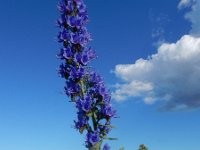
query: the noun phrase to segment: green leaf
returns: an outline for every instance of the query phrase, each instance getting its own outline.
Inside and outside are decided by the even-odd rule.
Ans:
[[[143,144],[142,143],[139,147],[139,150],[148,150],[148,148]]]
[[[106,140],[118,140],[118,138],[103,138]]]
[[[86,115],[89,117],[92,117],[93,113],[92,112],[88,112]]]
[[[113,128],[117,128],[115,126],[109,125],[97,124],[100,126],[108,127]]]
[[[83,127],[79,129],[80,134],[82,134],[86,128],[86,126]]]

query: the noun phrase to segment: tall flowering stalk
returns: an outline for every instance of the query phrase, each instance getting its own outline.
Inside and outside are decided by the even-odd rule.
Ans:
[[[86,30],[86,25],[88,22],[88,16],[85,4],[84,4],[83,0],[61,0],[58,6],[59,12],[61,13],[60,17],[57,22],[60,31],[58,35],[58,42],[62,44],[58,56],[62,61],[59,70],[59,74],[66,80],[65,91],[66,95],[70,97],[71,101],[74,103],[77,110],[77,118],[74,122],[75,128],[79,130],[80,133],[86,132],[86,139],[85,146],[90,150],[100,150],[102,143],[104,139],[110,139],[106,136],[110,131],[112,127],[111,124],[111,119],[115,116],[115,112],[112,107],[110,103],[111,97],[109,92],[106,88],[101,76],[96,73],[92,68],[87,65],[92,60],[96,58],[95,52],[92,48],[87,46],[88,42],[91,41],[91,37],[90,33]],[[108,150],[110,149],[109,145],[105,144],[102,150]]]

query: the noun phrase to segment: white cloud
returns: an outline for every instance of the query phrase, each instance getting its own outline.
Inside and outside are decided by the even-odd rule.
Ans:
[[[181,9],[185,7],[187,7],[191,6],[191,4],[196,0],[181,0],[178,5],[178,8]]]
[[[174,43],[162,43],[159,47],[157,53],[151,56],[146,59],[141,58],[137,60],[132,64],[122,64],[116,65],[115,69],[115,73],[118,78],[122,79],[123,83],[115,85],[115,90],[112,94],[114,99],[120,101],[136,97],[141,97],[146,104],[152,104],[158,101],[163,102],[165,109],[170,110],[180,110],[196,108],[200,108],[200,40],[200,0],[181,0],[178,6],[179,9],[186,7],[191,7],[191,11],[185,14],[185,18],[191,22],[191,30],[189,35],[185,35],[176,42]]]
[[[122,64],[116,65],[115,69],[115,73],[118,78],[122,79],[123,83],[115,85],[115,90],[112,94],[114,99],[120,101],[137,97],[141,97],[146,104],[152,104],[158,101],[163,102],[164,106],[163,108],[167,110],[180,110],[196,108],[200,108],[200,16],[199,18],[200,10],[200,0],[181,0],[177,8],[191,7],[191,11],[185,14],[185,18],[191,22],[191,30],[189,35],[183,35],[177,42],[173,43],[162,43],[159,47],[156,54],[150,56],[146,59],[141,58],[137,60],[132,64]]]
[[[189,20],[191,22],[191,26],[192,28],[190,32],[190,34],[196,36],[200,36],[200,0],[195,0],[195,2],[192,7],[192,11],[191,11],[185,15],[185,18]]]
[[[160,46],[157,53],[151,56],[147,59],[141,59],[137,60],[134,64],[117,65],[115,69],[115,74],[125,82],[124,84],[117,84],[116,90],[113,94],[113,98],[117,100],[124,100],[131,97],[142,97],[145,103],[150,104],[154,103],[156,101],[163,101],[166,103],[165,108],[169,109],[192,108],[196,107],[200,107],[200,56],[200,38],[189,35],[184,35],[180,40],[175,43],[165,43]]]
[[[153,87],[151,83],[147,83],[139,81],[133,80],[132,82],[125,84],[116,84],[115,86],[116,90],[113,94],[112,92],[112,97],[118,101],[121,101],[127,99],[127,97],[138,96],[139,96],[143,93],[150,92],[153,90]],[[147,101],[149,101],[148,99]]]
[[[153,104],[155,101],[156,100],[152,97],[145,97],[144,100],[145,103],[148,104]]]

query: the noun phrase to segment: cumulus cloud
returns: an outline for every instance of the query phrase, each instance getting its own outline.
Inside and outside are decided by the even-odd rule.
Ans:
[[[191,108],[200,106],[200,61],[200,38],[197,38],[190,35],[184,35],[180,40],[175,43],[168,43],[163,44],[158,48],[158,52],[147,59],[141,59],[137,60],[134,64],[121,65],[117,65],[115,69],[115,73],[117,76],[125,81],[125,84],[116,84],[116,90],[113,94],[113,97],[118,101],[127,99],[129,97],[135,97],[135,96],[144,98],[144,102],[150,104],[156,101],[164,100],[167,104],[167,107],[171,109],[182,108]]]
[[[114,95],[113,93],[113,98],[119,101],[124,100],[131,96],[139,96],[143,93],[150,92],[152,91],[153,87],[151,83],[147,83],[139,81],[134,80],[129,83],[125,84],[116,84],[115,87],[117,90],[116,90]]]
[[[191,12],[187,13],[186,18],[192,22],[192,29],[190,34],[182,36],[177,42],[173,43],[163,43],[158,49],[156,54],[150,56],[146,59],[141,58],[137,60],[132,64],[122,64],[116,65],[115,69],[115,73],[118,78],[122,79],[123,83],[119,83],[115,85],[115,90],[112,94],[114,99],[118,101],[122,101],[127,99],[131,99],[135,97],[140,97],[147,104],[152,104],[158,101],[163,103],[163,108],[167,110],[179,110],[196,108],[200,108],[200,41],[200,37],[198,37],[198,33],[200,33],[200,29],[198,25],[200,19],[197,15],[200,9],[200,0],[198,0],[194,5]],[[182,0],[178,5],[187,5],[192,1],[186,0]]]

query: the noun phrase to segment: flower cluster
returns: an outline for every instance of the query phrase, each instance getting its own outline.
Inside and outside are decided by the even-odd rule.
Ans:
[[[96,58],[96,53],[92,48],[87,46],[88,42],[91,41],[91,37],[90,33],[86,30],[86,25],[88,22],[88,16],[85,4],[84,4],[83,0],[61,0],[58,6],[58,8],[61,14],[59,19],[57,20],[57,24],[60,29],[60,31],[57,37],[59,43],[63,43],[58,56],[62,61],[61,66],[60,64],[59,73],[63,79],[64,78],[66,82],[65,89],[65,93],[70,97],[72,102],[74,102],[77,109],[77,120],[74,121],[76,130],[77,129],[82,133],[86,130],[86,148],[91,149],[100,150],[101,144],[111,129],[111,118],[115,117],[115,112],[112,107],[110,103],[111,98],[109,90],[106,89],[104,82],[101,76],[96,73],[92,68],[87,65],[92,60]],[[106,144],[103,149],[108,150],[111,148]]]

